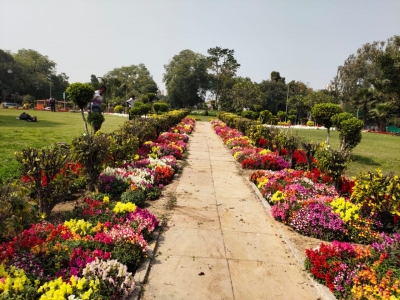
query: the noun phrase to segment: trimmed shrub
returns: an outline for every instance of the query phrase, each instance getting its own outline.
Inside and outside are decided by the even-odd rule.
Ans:
[[[121,201],[126,203],[129,202],[133,203],[137,206],[141,207],[145,204],[146,198],[146,193],[141,189],[138,189],[134,190],[129,190],[121,194]]]

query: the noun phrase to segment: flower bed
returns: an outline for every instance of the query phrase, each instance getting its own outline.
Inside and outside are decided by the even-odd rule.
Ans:
[[[235,160],[241,163],[243,168],[267,170],[259,170],[250,175],[250,179],[258,188],[263,196],[271,205],[271,215],[277,220],[292,228],[300,234],[332,242],[328,244],[322,243],[318,249],[307,249],[305,264],[307,270],[320,282],[327,285],[338,299],[400,299],[400,235],[399,231],[400,211],[400,177],[392,174],[384,175],[379,171],[373,173],[362,172],[354,179],[340,178],[339,190],[335,190],[331,177],[314,168],[310,171],[302,171],[307,163],[307,158],[304,151],[296,149],[293,153],[296,167],[300,170],[287,169],[288,165],[278,159],[286,156],[286,149],[281,149],[278,153],[262,148],[268,145],[268,141],[263,138],[257,138],[255,144],[248,138],[219,120],[212,120],[215,132],[223,139],[225,145],[230,148]],[[276,156],[267,160],[270,156]]]
[[[159,222],[156,217],[148,211],[136,206],[133,202],[111,201],[108,195],[94,194],[77,202],[69,220],[58,224],[52,224],[45,221],[35,224],[10,240],[0,244],[0,299],[125,299],[136,289],[133,274],[147,254],[147,244]],[[137,157],[136,161],[126,163],[119,168],[106,168],[100,176],[99,190],[112,196],[119,196],[124,189],[143,191],[148,195],[156,189],[162,189],[164,185],[170,183],[179,166],[176,159],[182,157],[162,154],[177,154],[151,151],[148,156]],[[172,128],[173,132],[162,133],[154,143],[161,145],[179,147],[180,155],[186,148],[187,134],[193,130],[194,119],[184,119],[182,123]]]
[[[211,123],[215,131],[223,140],[226,146],[231,149],[235,160],[241,163],[242,168],[247,169],[258,169],[281,170],[289,167],[289,164],[279,153],[273,152],[263,148],[255,147],[252,142],[248,137],[242,135],[238,130],[230,128],[226,124],[219,120],[212,120]]]
[[[272,205],[271,214],[277,220],[291,227],[300,234],[334,242],[330,244],[322,243],[319,249],[306,249],[306,269],[319,281],[327,285],[332,292],[340,299],[397,299],[400,294],[400,273],[399,262],[400,252],[399,248],[400,234],[396,233],[392,225],[396,226],[398,218],[395,199],[397,195],[392,186],[399,186],[397,176],[392,177],[390,181],[379,172],[369,175],[361,174],[353,181],[342,178],[342,189],[338,194],[332,186],[330,178],[313,169],[313,173],[296,170],[285,169],[281,171],[257,171],[250,175],[250,180],[257,185],[265,199]],[[392,206],[388,211],[388,195],[392,196],[391,202]],[[366,183],[362,181],[370,177],[375,178]],[[354,246],[348,242],[358,243]],[[379,194],[383,200],[377,199]],[[375,188],[370,187],[375,183]],[[371,196],[369,200],[367,194]]]

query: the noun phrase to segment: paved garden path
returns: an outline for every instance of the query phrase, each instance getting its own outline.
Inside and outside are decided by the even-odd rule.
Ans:
[[[222,141],[213,131],[210,123],[198,122],[190,141],[188,165],[184,170],[176,190],[177,203],[170,221],[170,228],[160,236],[156,257],[152,264],[148,282],[145,286],[144,299],[202,299],[318,299],[317,291],[311,282],[305,277],[285,242],[279,236],[273,220],[267,213],[244,176],[239,174],[237,166],[229,150],[224,146]]]

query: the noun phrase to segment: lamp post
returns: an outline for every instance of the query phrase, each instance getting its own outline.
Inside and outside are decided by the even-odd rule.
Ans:
[[[288,108],[288,100],[289,88],[290,84],[288,84],[287,95],[286,107],[285,122],[287,122],[287,118]]]
[[[8,69],[7,72],[9,75],[10,73],[10,77],[12,73],[13,75],[13,70],[12,69]],[[11,93],[13,94],[13,84],[11,87]],[[13,95],[14,103],[15,103],[15,95]]]

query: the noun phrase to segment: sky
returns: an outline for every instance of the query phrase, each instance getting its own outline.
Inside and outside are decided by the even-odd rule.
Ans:
[[[187,49],[206,55],[209,48],[218,47],[233,49],[237,60],[241,65],[236,75],[250,78],[256,82],[269,79],[271,71],[277,71],[288,81],[295,80],[307,83],[314,89],[323,89],[336,75],[337,67],[343,64],[347,57],[357,51],[363,44],[375,41],[384,41],[395,35],[400,35],[400,0],[201,0],[34,0],[0,0],[0,48],[15,53],[20,49],[33,49],[57,63],[57,73],[66,72],[70,82],[89,82],[91,74],[102,76],[115,68],[144,63],[161,90],[165,89],[163,78],[164,66],[181,51]]]

